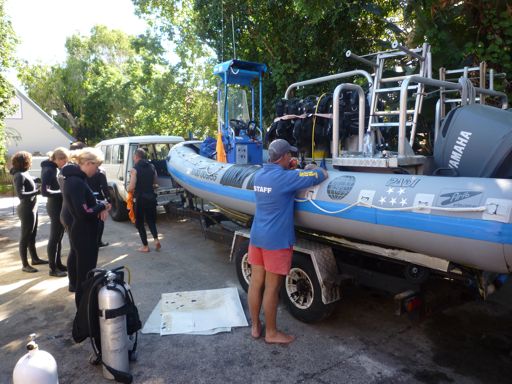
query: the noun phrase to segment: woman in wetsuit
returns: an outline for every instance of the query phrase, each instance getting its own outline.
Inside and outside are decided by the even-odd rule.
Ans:
[[[42,170],[41,177],[41,192],[43,196],[47,197],[47,202],[46,207],[48,215],[50,219],[50,232],[47,249],[50,270],[48,275],[56,277],[65,277],[67,269],[61,262],[61,251],[62,247],[61,243],[64,232],[64,227],[60,220],[60,214],[62,207],[63,198],[57,178],[58,172],[68,161],[68,150],[60,146],[49,155],[49,159],[42,162],[41,165]]]
[[[75,302],[78,309],[83,290],[82,283],[87,279],[87,273],[96,267],[98,255],[98,248],[97,237],[99,220],[106,220],[110,204],[97,201],[87,183],[87,177],[93,176],[103,161],[102,153],[98,150],[93,148],[84,148],[71,155],[77,166],[65,166],[61,173],[64,178],[63,189],[63,196],[65,204],[72,218],[70,233],[70,237],[76,256],[76,283]]]
[[[22,263],[22,271],[30,273],[37,272],[37,269],[29,265],[27,257],[27,248],[30,253],[32,265],[48,264],[48,261],[40,259],[37,254],[35,243],[37,233],[38,219],[38,214],[37,195],[39,192],[33,179],[28,172],[31,166],[32,158],[31,154],[25,151],[19,151],[12,156],[12,167],[10,172],[13,176],[13,181],[15,190],[20,202],[16,210],[21,222],[21,235],[19,243],[19,252]]]

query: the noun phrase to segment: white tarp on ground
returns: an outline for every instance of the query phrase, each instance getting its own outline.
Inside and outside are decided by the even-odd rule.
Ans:
[[[239,297],[237,289],[233,287],[213,290],[176,292],[162,294],[162,298],[157,304],[144,325],[141,333],[157,333],[161,335],[180,334],[190,334],[209,335],[221,332],[230,332],[232,327],[248,326],[247,321]]]

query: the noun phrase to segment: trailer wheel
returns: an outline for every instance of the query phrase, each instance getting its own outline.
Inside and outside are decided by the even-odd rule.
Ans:
[[[286,276],[282,291],[282,295],[291,314],[296,318],[304,322],[315,322],[323,319],[329,316],[334,309],[336,303],[323,304],[321,290],[314,267],[310,258],[304,254],[294,253],[290,273]]]
[[[248,261],[248,248],[249,242],[244,242],[236,252],[235,255],[235,265],[238,278],[240,284],[246,293],[247,292],[249,285],[252,271],[251,266]]]
[[[126,203],[122,200],[117,192],[113,187],[109,189],[110,194],[110,198],[112,207],[110,211],[111,218],[115,221],[126,221],[128,218],[128,211],[126,207]]]

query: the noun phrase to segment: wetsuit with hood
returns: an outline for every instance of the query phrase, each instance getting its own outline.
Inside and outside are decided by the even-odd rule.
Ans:
[[[75,302],[78,307],[82,294],[82,284],[86,279],[88,272],[96,267],[98,255],[97,234],[98,233],[99,213],[106,208],[104,204],[96,200],[91,190],[86,181],[87,176],[78,166],[68,165],[63,168],[61,173],[64,178],[63,191],[64,203],[72,218],[70,233],[70,237],[76,256],[76,285]]]
[[[47,198],[47,202],[46,207],[48,215],[50,218],[50,233],[47,247],[47,251],[49,262],[50,272],[57,273],[60,271],[65,271],[68,269],[61,263],[61,252],[62,246],[61,242],[64,234],[64,227],[60,221],[60,214],[62,207],[63,198],[57,178],[58,171],[56,162],[46,160],[41,163],[41,194]],[[60,276],[65,276],[65,274],[61,274]]]
[[[30,253],[33,265],[45,263],[38,257],[35,244],[38,224],[38,212],[37,195],[39,191],[36,187],[34,180],[29,173],[28,170],[23,172],[13,167],[10,172],[13,176],[13,181],[15,190],[20,202],[16,210],[21,222],[21,235],[19,243],[19,252],[24,271],[29,272],[34,272],[38,271],[29,266],[27,258],[27,248]]]

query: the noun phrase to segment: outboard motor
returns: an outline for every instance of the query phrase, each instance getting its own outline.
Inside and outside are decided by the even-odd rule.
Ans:
[[[447,115],[437,136],[434,148],[434,160],[438,168],[435,172],[440,175],[440,171],[449,170],[452,176],[503,178],[512,178],[512,112],[485,105],[472,104],[454,109]]]
[[[57,363],[51,354],[45,351],[39,350],[38,346],[35,342],[36,334],[30,334],[30,341],[26,347],[29,352],[19,359],[13,371],[13,384],[20,384],[35,383],[40,384],[59,384],[58,380]]]

